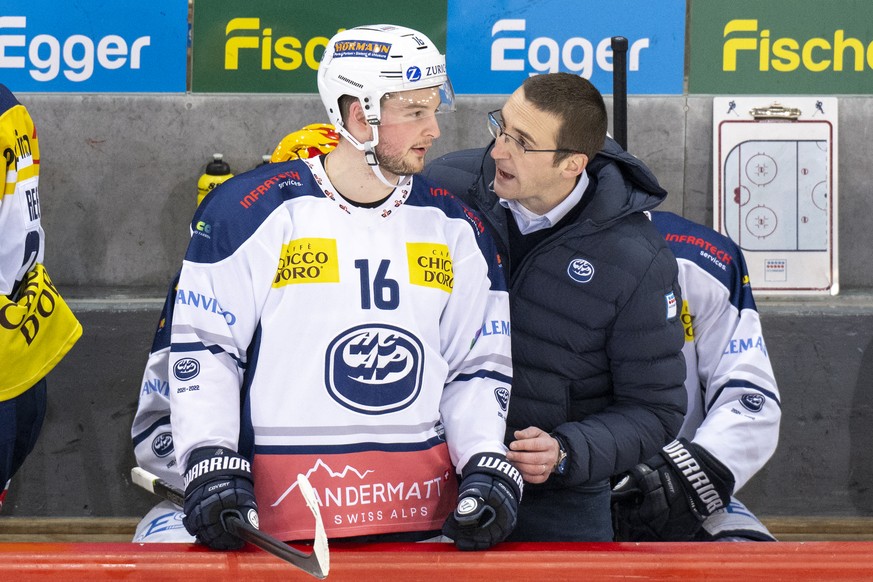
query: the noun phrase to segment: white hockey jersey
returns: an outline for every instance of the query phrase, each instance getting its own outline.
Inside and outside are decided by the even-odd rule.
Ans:
[[[511,379],[508,296],[497,251],[475,214],[446,192],[418,178],[398,189],[377,209],[354,207],[335,193],[318,158],[258,167],[223,184],[201,205],[192,223],[192,237],[174,295],[170,347],[164,349],[156,336],[132,433],[138,459],[175,449],[176,468],[162,456],[163,473],[184,468],[191,450],[205,446],[226,446],[251,458],[262,529],[285,540],[312,537],[312,523],[296,486],[296,474],[306,473],[318,494],[328,534],[333,537],[439,529],[458,499],[455,474],[475,452],[506,452],[503,442]],[[171,434],[155,439],[169,428],[161,399],[172,411]],[[162,355],[170,368],[159,369]]]
[[[769,460],[777,447],[781,414],[780,396],[767,351],[744,259],[740,251],[732,241],[710,229],[668,212],[650,212],[652,220],[665,237],[679,264],[679,279],[683,296],[682,317],[685,327],[686,342],[683,351],[687,365],[686,387],[688,394],[688,410],[680,435],[704,447],[733,472],[736,492]]]

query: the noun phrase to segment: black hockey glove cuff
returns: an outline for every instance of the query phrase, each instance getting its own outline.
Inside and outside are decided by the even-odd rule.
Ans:
[[[665,446],[656,456],[621,476],[612,493],[613,517],[616,539],[623,541],[690,541],[700,528],[703,520],[714,512],[728,506],[735,482],[731,471],[702,447],[679,438]]]
[[[257,528],[259,523],[251,470],[249,461],[232,450],[219,447],[207,447],[194,450],[190,456],[187,470],[184,476],[185,496],[183,523],[190,534],[196,536],[200,542],[214,549],[225,550],[242,548],[243,540],[225,530],[223,519],[227,514],[234,514]]]
[[[521,474],[501,453],[482,453],[472,457],[462,472],[457,509],[447,519],[443,528],[443,533],[454,540],[457,547],[462,550],[479,550],[486,549],[504,540],[513,530],[517,522],[518,506],[523,492],[523,480]]]

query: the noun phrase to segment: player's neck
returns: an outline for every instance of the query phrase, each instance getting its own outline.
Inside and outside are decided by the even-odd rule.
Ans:
[[[366,162],[362,153],[350,144],[341,142],[339,146],[327,155],[324,160],[325,171],[330,181],[343,197],[353,202],[368,205],[374,202],[385,199],[393,190],[378,179]],[[393,174],[385,173],[386,180],[397,179]]]

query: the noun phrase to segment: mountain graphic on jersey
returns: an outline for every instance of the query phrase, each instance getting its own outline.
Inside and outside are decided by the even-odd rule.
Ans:
[[[439,530],[456,503],[458,491],[457,480],[445,442],[429,447],[427,443],[410,444],[409,449],[427,447],[422,450],[375,450],[330,454],[255,454],[253,465],[256,498],[266,500],[260,511],[261,529],[283,540],[305,540],[313,537],[311,521],[306,519],[308,509],[296,484],[297,474],[306,475],[316,493],[328,537],[344,537],[395,532]]]
[[[320,458],[319,458],[313,467],[303,475],[308,479],[317,471],[321,468],[325,470],[330,477],[334,477],[345,478],[349,472],[353,473],[363,480],[369,474],[373,472],[372,470],[366,470],[362,472],[353,467],[347,465],[339,472],[335,471]],[[280,504],[288,494],[295,490],[298,486],[296,479],[291,485],[271,506],[274,507]]]

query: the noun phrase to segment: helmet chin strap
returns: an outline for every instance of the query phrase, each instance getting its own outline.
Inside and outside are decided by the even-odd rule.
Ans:
[[[405,175],[398,176],[398,183],[392,183],[386,178],[382,172],[375,152],[375,148],[379,141],[378,126],[372,126],[373,135],[373,139],[362,143],[352,136],[344,127],[337,125],[335,130],[342,135],[352,143],[356,148],[364,153],[365,160],[377,178],[385,185],[393,189],[406,184],[411,180],[411,176]]]

